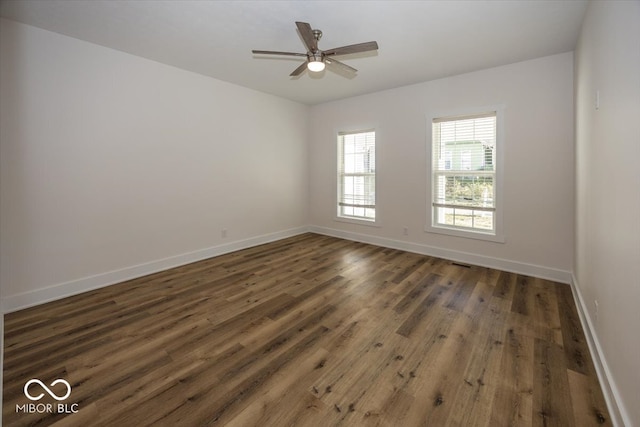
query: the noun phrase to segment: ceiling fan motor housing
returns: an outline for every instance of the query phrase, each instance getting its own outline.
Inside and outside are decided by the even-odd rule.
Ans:
[[[313,31],[312,29],[313,35],[316,41],[319,41],[321,39],[322,35],[323,34],[321,30],[315,29]]]

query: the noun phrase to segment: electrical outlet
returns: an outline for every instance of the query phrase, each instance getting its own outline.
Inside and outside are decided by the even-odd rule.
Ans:
[[[403,234],[404,236],[408,236],[408,227],[404,226],[406,227],[403,227]]]
[[[224,227],[221,231],[221,236],[222,238],[226,238],[227,236],[227,229],[225,228]]]

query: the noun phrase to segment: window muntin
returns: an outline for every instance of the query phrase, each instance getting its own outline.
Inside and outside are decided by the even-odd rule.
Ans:
[[[338,134],[338,198],[337,215],[341,218],[357,219],[374,222],[376,218],[376,205],[375,190],[376,186],[375,159],[375,130],[355,132],[342,132]]]
[[[432,119],[432,227],[436,228],[469,231],[479,233],[496,235],[496,178],[497,132],[497,112],[474,115]]]

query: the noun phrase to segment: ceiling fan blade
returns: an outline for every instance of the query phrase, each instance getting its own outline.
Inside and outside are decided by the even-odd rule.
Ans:
[[[307,67],[307,62],[304,62],[289,75],[293,77],[300,75]]]
[[[336,48],[323,51],[326,56],[334,55],[333,56],[349,54],[357,53],[376,50],[378,49],[378,45],[375,41],[368,42],[351,45]]]
[[[256,50],[252,50],[253,55],[254,54],[261,54],[274,55],[295,56],[301,56],[305,57],[308,55],[301,53],[286,52],[274,51]]]
[[[356,73],[357,69],[354,68],[332,58],[325,58],[325,62],[330,65],[335,66],[345,71],[352,73]]]
[[[317,41],[313,35],[313,31],[309,23],[301,22],[296,22],[296,25],[299,31],[308,50],[313,53],[317,51]]]

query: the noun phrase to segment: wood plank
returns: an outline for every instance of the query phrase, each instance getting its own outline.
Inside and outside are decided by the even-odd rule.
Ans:
[[[588,427],[589,426],[609,426],[613,424],[606,414],[606,405],[600,393],[594,393],[593,380],[587,376],[576,372],[572,370],[567,371],[571,394],[573,414],[577,425]]]
[[[459,425],[474,426],[483,426],[489,424],[495,393],[501,382],[500,361],[504,346],[504,339],[501,329],[506,313],[498,311],[490,303],[494,287],[479,281],[464,310],[478,326],[477,338],[470,348],[470,357],[464,373],[464,386],[460,385],[451,406],[465,408],[465,411],[454,412],[449,418],[449,422]]]
[[[494,290],[493,296],[505,299],[509,301],[512,301],[516,286],[517,275],[513,273],[505,272],[499,272],[499,276],[496,283]]]
[[[430,313],[437,302],[442,296],[447,293],[447,289],[443,287],[440,286],[436,287],[432,287],[431,291],[409,315],[396,331],[400,335],[409,338],[412,333],[417,327],[420,322]]]
[[[530,337],[517,335],[513,329],[509,329],[505,337],[503,350],[500,362],[500,374],[491,412],[490,426],[532,426],[533,400],[533,390],[534,372],[532,368],[534,361],[534,339]]]
[[[534,373],[533,402],[533,426],[560,426],[576,425],[571,405],[571,394],[568,381],[566,364],[563,349],[555,343],[538,339],[534,340]]]
[[[563,340],[563,344],[567,366],[568,368],[580,373],[587,375],[595,375],[595,369],[589,355],[589,351],[585,336],[581,326],[572,294],[571,289],[568,285],[558,285],[556,288],[557,301]]]
[[[534,300],[533,296],[534,292],[530,283],[532,279],[526,276],[520,275],[516,275],[516,285],[513,294],[511,311],[526,316],[530,316],[533,312]]]

